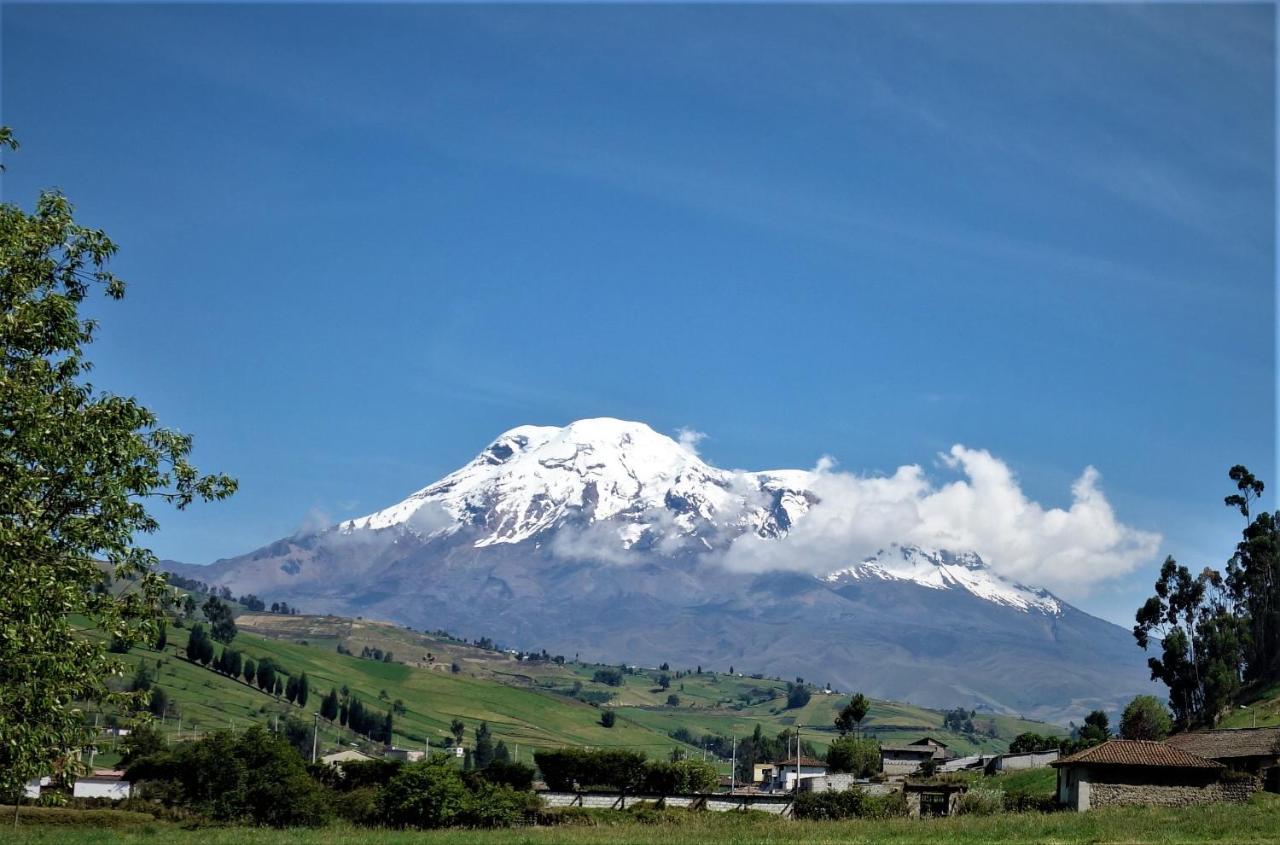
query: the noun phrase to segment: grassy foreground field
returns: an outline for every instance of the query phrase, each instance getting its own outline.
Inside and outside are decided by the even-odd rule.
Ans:
[[[720,842],[748,845],[755,843],[946,843],[953,845],[996,843],[1067,845],[1086,843],[1125,845],[1181,845],[1185,843],[1280,843],[1280,802],[1267,795],[1250,804],[1183,808],[1123,808],[1086,813],[1020,814],[927,820],[795,822],[752,814],[672,812],[652,825],[629,822],[588,827],[567,826],[490,831],[458,830],[406,832],[337,828],[280,831],[242,828],[211,828],[184,830],[160,824],[109,830],[103,828],[29,825],[4,830],[4,840],[15,845],[140,845],[160,842],[196,845],[411,845],[435,845],[543,843],[690,845]]]

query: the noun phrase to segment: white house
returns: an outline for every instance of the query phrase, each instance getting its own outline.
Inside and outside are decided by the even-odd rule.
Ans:
[[[800,781],[822,777],[827,774],[827,765],[823,761],[801,755],[798,761],[794,758],[776,762],[763,770],[764,788],[774,792],[790,792],[797,788],[797,776]]]
[[[361,762],[374,759],[374,758],[355,749],[347,749],[340,751],[325,755],[320,758],[320,761],[327,765],[333,766],[340,763],[351,762]]]
[[[425,758],[425,751],[418,749],[406,749],[394,747],[389,747],[384,750],[384,755],[387,759],[398,760],[404,762],[418,762]]]
[[[105,798],[113,800],[118,800],[130,797],[131,793],[131,785],[124,777],[124,772],[117,770],[106,770],[98,769],[88,776],[78,777],[73,785],[73,798]]]
[[[41,793],[42,788],[49,785],[51,781],[50,776],[45,776],[27,782],[24,787],[24,797],[33,800],[39,798]]]

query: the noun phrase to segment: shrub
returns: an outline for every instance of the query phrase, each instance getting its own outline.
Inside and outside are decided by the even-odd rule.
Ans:
[[[468,794],[460,775],[443,757],[406,765],[378,792],[377,803],[378,809],[387,824],[394,827],[435,828],[448,826],[456,823],[467,808]]]
[[[484,780],[492,784],[506,786],[516,790],[527,792],[531,790],[535,774],[534,768],[526,764],[515,762],[496,760],[479,774]]]
[[[562,791],[595,787],[623,790],[634,790],[642,781],[645,769],[645,756],[641,753],[616,749],[589,750],[580,748],[565,748],[557,750],[542,750],[535,753],[535,761],[550,789]]]
[[[468,795],[457,823],[471,827],[482,828],[510,827],[520,820],[526,812],[535,812],[541,805],[540,799],[530,793],[516,790],[509,787],[485,783]]]
[[[357,760],[338,763],[336,769],[340,774],[333,784],[334,788],[340,790],[351,790],[367,787],[380,787],[386,784],[399,773],[403,765],[401,761],[388,759],[373,759],[369,760]]]
[[[826,760],[829,771],[836,773],[851,773],[858,777],[868,777],[880,770],[880,746],[873,740],[861,739],[845,736],[833,741],[828,751]]]
[[[381,821],[378,802],[378,788],[371,786],[363,786],[353,789],[332,793],[331,803],[335,814],[338,818],[355,825],[364,826],[377,826]]]
[[[1005,811],[1005,804],[1006,794],[1001,790],[973,789],[960,796],[957,802],[956,811],[957,815],[971,815],[986,816],[993,815]]]
[[[797,819],[818,820],[839,820],[853,818],[882,819],[907,816],[906,796],[900,791],[895,791],[883,796],[871,795],[856,787],[843,791],[813,792],[801,792],[795,797],[794,814]]]
[[[641,789],[647,793],[663,795],[704,793],[713,790],[718,782],[718,772],[713,764],[699,760],[684,760],[675,762],[652,761],[646,765]]]
[[[144,781],[145,793],[191,809],[219,821],[248,823],[281,827],[321,825],[327,821],[329,812],[322,787],[308,776],[302,759],[286,742],[257,726],[237,736],[229,732],[217,732],[198,741],[177,746],[162,753],[141,759],[128,767],[128,780],[135,782]]]

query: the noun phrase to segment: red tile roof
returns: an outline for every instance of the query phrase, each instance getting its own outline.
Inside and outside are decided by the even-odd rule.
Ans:
[[[1280,727],[1262,727],[1258,728],[1211,730],[1199,731],[1173,735],[1166,740],[1167,744],[1210,759],[1280,756]]]
[[[1221,769],[1221,765],[1198,755],[1162,742],[1122,740],[1110,740],[1081,751],[1049,764],[1056,767],[1075,765],[1144,766],[1203,769]]]

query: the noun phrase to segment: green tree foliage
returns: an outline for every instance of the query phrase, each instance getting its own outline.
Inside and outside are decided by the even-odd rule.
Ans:
[[[859,729],[869,710],[870,704],[866,696],[861,693],[856,693],[842,709],[835,719],[835,726],[842,737]]]
[[[535,768],[526,764],[504,760],[496,759],[480,773],[483,778],[491,783],[506,786],[524,792],[531,790],[535,775]]]
[[[156,557],[137,541],[159,527],[147,505],[161,500],[182,508],[198,499],[218,499],[233,493],[235,482],[223,476],[201,476],[188,461],[192,438],[158,427],[155,415],[133,399],[98,391],[85,380],[90,367],[85,352],[98,324],[80,313],[86,298],[97,288],[116,301],[124,296],[125,284],[105,268],[117,247],[103,232],[76,224],[70,202],[57,192],[41,193],[31,214],[12,204],[0,204],[0,479],[0,621],[0,794],[11,795],[26,781],[49,772],[88,740],[89,731],[78,707],[84,702],[130,707],[132,693],[114,693],[107,680],[124,672],[121,662],[107,650],[111,640],[132,644],[154,642],[165,579],[155,571]],[[105,573],[130,585],[125,591],[95,590]],[[0,147],[17,148],[10,129],[0,129]]]
[[[257,666],[253,660],[249,658],[245,658],[243,666],[242,673],[245,682],[251,684],[255,681],[257,673]]]
[[[203,605],[202,610],[211,627],[211,635],[214,640],[229,645],[234,639],[237,633],[237,629],[230,606],[216,596],[210,596]]]
[[[680,707],[681,700],[677,694],[668,694],[666,701],[666,705],[669,707]]]
[[[296,702],[301,707],[306,707],[309,697],[309,679],[306,673],[302,672],[299,676],[296,697]]]
[[[599,683],[615,687],[619,687],[623,685],[624,679],[623,672],[615,668],[603,668],[595,671],[593,675],[593,681]]]
[[[192,662],[209,666],[213,661],[215,649],[203,625],[198,622],[190,631],[186,651],[186,657]]]
[[[1120,736],[1125,739],[1134,740],[1163,740],[1172,731],[1172,718],[1168,710],[1156,697],[1149,695],[1138,695],[1126,707],[1122,715],[1120,725]]]
[[[1211,724],[1239,691],[1243,649],[1241,639],[1242,620],[1234,613],[1220,573],[1207,568],[1197,577],[1169,556],[1163,565],[1152,596],[1138,612],[1134,632],[1140,646],[1147,649],[1153,634],[1161,639],[1162,656],[1148,659],[1153,679],[1162,681],[1169,687],[1169,703],[1179,726]]]
[[[158,628],[154,643],[155,650],[159,651],[163,651],[167,644],[167,621],[162,615],[158,621]]]
[[[161,753],[166,749],[165,739],[157,728],[149,722],[142,722],[133,726],[129,733],[123,740],[121,746],[121,765],[126,767],[138,760]]]
[[[159,686],[154,686],[151,691],[150,698],[147,705],[149,712],[155,716],[163,718],[169,713],[170,707],[170,700],[168,695],[164,688]]]
[[[880,751],[879,744],[873,740],[857,739],[850,736],[842,736],[832,742],[828,750],[826,760],[829,772],[851,773],[858,777],[869,777],[880,770]]]
[[[1009,748],[1009,753],[1018,754],[1053,750],[1060,748],[1060,742],[1057,738],[1044,736],[1034,732],[1025,732],[1016,736],[1011,742]]]
[[[646,759],[642,753],[620,749],[601,749],[563,748],[556,750],[538,750],[534,756],[536,764],[549,787],[554,790],[568,790],[592,787],[634,791],[643,779]]]
[[[463,721],[455,718],[451,721],[449,730],[455,741],[455,747],[462,746],[466,728]]]
[[[1269,684],[1280,680],[1280,512],[1272,513],[1263,512],[1248,523],[1227,567],[1227,585],[1245,630],[1242,678],[1249,683]],[[1226,498],[1226,505],[1238,508],[1248,522],[1251,504],[1264,491],[1264,485],[1244,467],[1236,465],[1228,474],[1236,484],[1238,492]]]
[[[476,769],[484,769],[492,763],[494,756],[494,742],[487,722],[482,722],[475,730],[475,742],[473,752],[473,763]]]
[[[807,685],[796,683],[797,684],[788,683],[788,687],[786,709],[800,709],[807,705],[811,699],[811,692]]]
[[[1169,704],[1177,727],[1212,725],[1238,695],[1244,683],[1263,685],[1280,681],[1280,512],[1258,514],[1251,522],[1252,506],[1266,487],[1243,466],[1237,464],[1228,473],[1237,491],[1225,497],[1225,505],[1238,510],[1248,523],[1224,574],[1207,567],[1197,577],[1170,557],[1163,566],[1152,597],[1137,612],[1134,634],[1141,648],[1147,649],[1154,638],[1160,638],[1161,656],[1148,658],[1153,678],[1163,681],[1169,689]]]
[[[263,659],[258,663],[256,680],[259,688],[269,694],[274,692],[276,684],[276,676],[274,664],[268,659]]]
[[[1089,745],[1098,744],[1110,738],[1110,730],[1109,719],[1106,713],[1100,710],[1093,710],[1085,717],[1084,723],[1079,732],[1079,739]]]
[[[616,713],[611,710],[606,710],[602,712],[600,719],[600,724],[606,728],[612,728],[616,723]]]
[[[873,796],[856,787],[844,791],[801,792],[796,795],[794,803],[794,817],[802,820],[835,821],[856,818],[881,819],[904,817],[908,811],[904,793],[897,790],[884,796]]]
[[[406,765],[380,790],[377,801],[380,813],[387,824],[394,827],[433,828],[446,827],[459,822],[468,807],[468,792],[458,771],[443,758],[433,758],[432,760]]]
[[[640,787],[644,793],[657,795],[682,795],[704,793],[714,790],[718,783],[718,774],[715,766],[710,762],[690,759],[670,762],[662,761],[650,761],[645,764]]]
[[[170,801],[189,808],[218,821],[284,827],[321,825],[329,818],[329,808],[323,789],[307,773],[301,757],[286,741],[255,726],[238,735],[223,731],[140,760],[129,766],[127,776],[132,782],[146,782]]]
[[[334,721],[339,716],[339,701],[337,691],[331,688],[328,694],[322,699],[320,709],[320,715],[324,718],[330,721]]]

